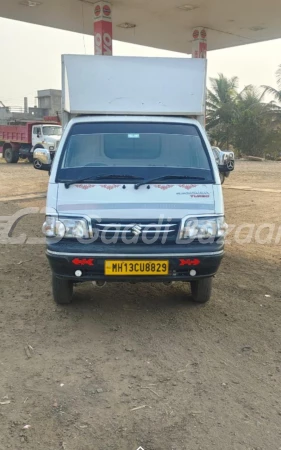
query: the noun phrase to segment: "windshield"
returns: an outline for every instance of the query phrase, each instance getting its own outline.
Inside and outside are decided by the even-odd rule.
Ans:
[[[216,147],[212,147],[212,148],[214,155],[215,159],[218,165],[220,162],[220,149],[219,149]]]
[[[62,134],[62,128],[59,126],[44,126],[43,129],[43,135],[48,136],[61,136]]]
[[[96,123],[94,124],[77,124],[72,127],[64,147],[59,168],[60,175],[69,176],[73,173],[76,178],[82,176],[97,176],[101,173],[116,174],[129,173],[143,178],[167,175],[197,175],[208,179],[212,178],[209,159],[197,126],[183,124],[129,123]]]

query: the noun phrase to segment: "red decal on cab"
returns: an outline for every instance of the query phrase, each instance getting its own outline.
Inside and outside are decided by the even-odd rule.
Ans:
[[[112,184],[108,185],[101,185],[100,187],[104,188],[108,190],[112,190],[117,188],[121,186],[119,185],[115,185]]]
[[[91,188],[95,188],[96,186],[97,185],[89,184],[76,184],[75,187],[80,189],[87,190]]]
[[[162,184],[164,185],[160,184],[158,185],[154,185],[154,187],[160,189],[164,191],[173,187],[175,186],[173,185],[168,185]]]
[[[196,187],[198,186],[193,184],[190,185],[182,184],[178,186],[184,189],[189,190]]]

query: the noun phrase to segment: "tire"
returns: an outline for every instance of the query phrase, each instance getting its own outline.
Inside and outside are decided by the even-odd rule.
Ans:
[[[32,154],[28,156],[28,159],[29,163],[33,163],[33,155]]]
[[[195,303],[199,303],[203,304],[208,302],[210,300],[212,291],[212,278],[203,278],[205,279],[201,279],[194,281],[190,282],[191,288],[192,298]]]
[[[35,169],[40,170],[41,170],[43,165],[38,159],[34,159],[33,161],[33,165]]]
[[[17,163],[19,159],[19,153],[16,151],[11,147],[7,147],[4,152],[4,157],[5,159],[8,164]]]
[[[70,304],[72,302],[73,290],[73,282],[67,280],[61,279],[57,277],[53,274],[52,277],[52,283],[53,297],[55,302],[60,305]]]
[[[224,184],[225,178],[225,174],[220,172],[219,174],[220,176],[221,184]]]

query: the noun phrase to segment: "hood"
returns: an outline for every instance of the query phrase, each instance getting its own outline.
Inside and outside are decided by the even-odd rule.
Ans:
[[[222,188],[218,186],[199,184],[182,184],[178,185],[158,184],[151,184],[149,190],[145,184],[136,190],[133,184],[82,184],[72,185],[67,190],[62,182],[58,185],[57,210],[59,214],[69,214],[86,215],[92,218],[102,217],[108,219],[120,219],[121,217],[125,219],[157,219],[160,217],[167,218],[180,219],[188,215],[210,214],[211,215],[215,213],[215,197],[214,188]]]
[[[47,142],[55,142],[55,143],[60,141],[61,140],[61,136],[44,136],[44,140]]]

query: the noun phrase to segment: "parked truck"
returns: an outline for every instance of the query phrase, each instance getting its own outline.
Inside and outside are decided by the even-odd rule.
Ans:
[[[47,212],[43,230],[47,240],[47,254],[52,272],[53,297],[58,304],[71,303],[74,285],[90,281],[101,287],[107,282],[160,282],[167,284],[174,282],[190,283],[192,300],[203,304],[210,299],[213,277],[219,268],[224,252],[224,238],[226,231],[222,190],[217,163],[204,128],[206,85],[206,61],[198,59],[141,58],[65,55],[63,59],[63,108],[64,132],[51,168],[47,199]],[[46,163],[46,151],[42,149],[40,157]]]
[[[221,150],[217,147],[212,147],[213,152],[217,163],[220,175],[221,183],[222,184],[224,183],[225,179],[225,178],[229,177],[230,173],[234,170],[235,166],[235,156],[233,151],[223,151]]]
[[[7,163],[17,163],[21,157],[21,159],[27,159],[34,164],[35,169],[42,169],[42,164],[38,159],[34,158],[34,150],[39,149],[45,149],[48,153],[51,162],[57,149],[61,138],[62,130],[60,123],[46,120],[47,121],[30,122],[20,125],[0,125],[0,138],[1,146],[0,151]]]

